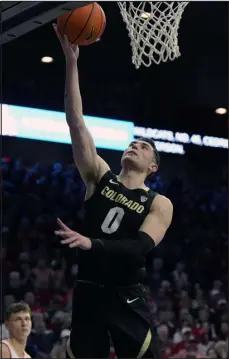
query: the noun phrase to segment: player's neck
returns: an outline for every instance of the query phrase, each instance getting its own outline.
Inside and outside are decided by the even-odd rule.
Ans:
[[[144,173],[140,173],[133,170],[124,171],[123,168],[118,176],[119,181],[123,183],[124,186],[130,189],[136,189],[138,188],[147,189],[147,188],[144,183],[146,177]]]
[[[15,351],[19,356],[24,355],[26,344],[26,340],[21,340],[21,341],[14,339],[16,338],[10,337],[9,339],[9,343],[11,344]]]

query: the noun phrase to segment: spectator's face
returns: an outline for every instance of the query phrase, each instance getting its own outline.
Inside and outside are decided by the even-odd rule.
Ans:
[[[44,333],[46,329],[46,327],[44,321],[42,321],[40,322],[35,324],[34,326],[36,333],[36,334],[40,335],[44,334]]]
[[[33,315],[33,317],[34,327],[40,323],[44,321],[44,318],[42,313],[38,312],[34,312]]]
[[[189,310],[186,308],[182,308],[180,311],[179,315],[180,321],[183,321],[187,319],[189,315]]]
[[[159,337],[162,342],[167,342],[169,337],[169,331],[167,326],[166,325],[162,325],[159,327],[158,328],[157,332]]]
[[[32,323],[30,314],[27,312],[22,312],[24,311],[16,313],[11,314],[11,315],[8,321],[6,321],[6,326],[9,331],[10,336],[14,337],[15,338],[19,341],[24,340],[22,341],[26,340],[29,335],[31,331]]]
[[[163,282],[162,280],[161,287],[162,288],[166,291],[170,290],[171,286],[171,283],[169,281],[165,280]]]

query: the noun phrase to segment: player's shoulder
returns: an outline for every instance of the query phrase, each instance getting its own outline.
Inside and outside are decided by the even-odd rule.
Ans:
[[[163,195],[157,193],[155,197],[153,203],[152,201],[151,210],[153,211],[157,210],[164,211],[173,211],[173,205],[170,199],[167,197]]]
[[[0,341],[1,349],[1,358],[6,359],[11,358],[11,353],[10,348],[6,341],[5,340],[1,340],[3,341]]]

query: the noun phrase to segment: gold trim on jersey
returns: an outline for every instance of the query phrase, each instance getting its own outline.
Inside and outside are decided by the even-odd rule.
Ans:
[[[139,353],[136,358],[142,358],[143,356],[147,351],[149,347],[151,342],[152,336],[151,330],[149,329],[146,336],[142,346],[139,352]]]
[[[105,186],[101,191],[101,194],[110,200],[116,202],[114,203],[119,203],[125,206],[131,210],[135,211],[140,214],[141,213],[143,212],[145,207],[141,204],[136,201],[130,200],[125,196],[109,188],[109,186]]]

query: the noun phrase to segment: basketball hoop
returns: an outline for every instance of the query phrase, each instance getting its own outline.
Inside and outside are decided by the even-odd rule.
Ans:
[[[169,59],[171,61],[180,56],[178,41],[178,31],[181,18],[184,10],[188,3],[189,2],[118,2],[122,17],[125,23],[131,40],[132,54],[132,61],[137,69],[142,65],[149,67],[154,61],[157,65],[161,62],[165,62]]]

